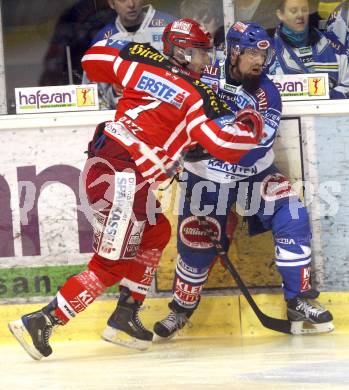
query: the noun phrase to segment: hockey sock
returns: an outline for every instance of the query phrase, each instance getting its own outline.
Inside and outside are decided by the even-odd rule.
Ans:
[[[105,289],[105,287],[97,277],[91,270],[87,270],[70,278],[59,291],[56,296],[57,300],[57,305],[54,314],[64,325],[66,323],[78,313],[86,309],[98,296],[102,294]]]

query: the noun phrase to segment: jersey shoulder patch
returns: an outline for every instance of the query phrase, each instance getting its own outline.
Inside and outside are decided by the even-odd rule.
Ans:
[[[160,66],[167,65],[168,67],[168,62],[164,56],[153,47],[145,43],[127,42],[130,43],[127,47],[123,46],[124,50],[120,53],[120,57],[126,60],[138,62],[156,66]]]
[[[118,38],[115,36],[111,36],[107,41],[106,46],[114,48],[121,50],[131,42],[128,41],[116,39]]]
[[[214,65],[209,65],[205,66],[202,77],[215,78],[219,78],[220,74],[220,68]]]

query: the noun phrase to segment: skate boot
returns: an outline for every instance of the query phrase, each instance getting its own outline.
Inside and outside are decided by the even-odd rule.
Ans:
[[[288,301],[287,304],[287,316],[291,323],[291,334],[296,334],[322,333],[334,331],[334,326],[332,322],[333,318],[330,312],[327,310],[316,301],[314,299],[319,296],[319,292],[313,290],[309,290]]]
[[[121,288],[120,297],[116,308],[108,320],[106,327],[102,334],[102,338],[106,341],[142,351],[148,349],[151,344],[153,337],[153,333],[145,328],[139,317],[139,313],[142,303],[138,301],[131,303],[129,299],[131,296],[130,292],[128,288]]]
[[[190,318],[194,311],[180,307],[175,301],[171,301],[168,305],[171,311],[163,320],[159,321],[154,324],[154,333],[155,333],[153,341],[163,341],[168,340],[174,337],[177,332],[181,329],[188,323]]]
[[[22,346],[33,359],[39,360],[43,357],[47,357],[52,353],[52,349],[49,343],[49,339],[55,327],[61,324],[59,321],[54,315],[47,313],[43,309],[38,311],[24,315],[18,320],[13,321],[8,324],[9,329],[13,335]]]

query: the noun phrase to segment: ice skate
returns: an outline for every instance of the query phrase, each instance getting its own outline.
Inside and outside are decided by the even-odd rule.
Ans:
[[[143,351],[150,347],[153,337],[153,333],[145,328],[139,317],[139,313],[141,306],[141,302],[136,301],[132,303],[128,303],[127,301],[130,296],[130,292],[127,288],[123,288],[121,292],[117,307],[110,317],[106,327],[102,334],[102,338],[106,341],[126,347]]]
[[[291,333],[296,335],[303,334],[313,334],[330,332],[334,330],[333,319],[332,314],[316,301],[314,299],[320,294],[313,290],[303,293],[287,302],[287,316],[291,323]]]
[[[41,310],[21,316],[20,320],[11,321],[8,325],[9,329],[13,335],[31,357],[36,360],[39,360],[43,357],[47,357],[52,353],[52,349],[49,343],[49,339],[55,326],[59,324],[57,320],[51,314],[46,314]]]
[[[163,320],[159,321],[154,324],[154,337],[153,341],[158,342],[168,340],[174,337],[177,333],[180,330],[188,323],[191,316],[194,310],[186,310],[182,308],[179,310],[178,306],[173,301],[168,305],[171,310],[169,314]]]

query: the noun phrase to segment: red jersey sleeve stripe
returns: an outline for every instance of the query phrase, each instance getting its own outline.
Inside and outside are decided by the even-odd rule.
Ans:
[[[228,149],[239,150],[249,150],[255,147],[257,143],[233,142],[227,141],[219,138],[218,134],[213,131],[206,123],[201,125],[202,133],[204,135],[211,141],[218,146]],[[235,136],[235,132],[240,133],[241,131],[234,124],[229,127],[234,130],[234,133],[231,133],[230,138],[231,140],[236,137],[237,140],[241,139],[240,136],[241,134]],[[244,139],[247,132],[244,132]]]
[[[178,136],[183,129],[186,125],[188,116],[203,106],[203,100],[201,99],[191,106],[191,107],[188,111],[185,117],[179,124],[172,133],[164,145],[164,149],[167,150],[170,148],[172,143],[175,142]]]
[[[107,54],[87,54],[83,56],[82,61],[82,62],[91,61],[107,61],[111,62],[115,60],[115,55]]]
[[[126,87],[132,76],[135,71],[136,67],[137,69],[138,64],[137,62],[133,62],[129,67],[125,75],[125,76],[122,81],[122,86],[125,87]]]
[[[120,57],[117,57],[116,61],[115,61],[113,66],[113,70],[115,74],[116,75],[119,68],[123,61]]]
[[[190,133],[194,127],[195,127],[208,120],[208,119],[206,115],[202,115],[198,117],[189,122],[187,126],[187,131],[189,135]]]

